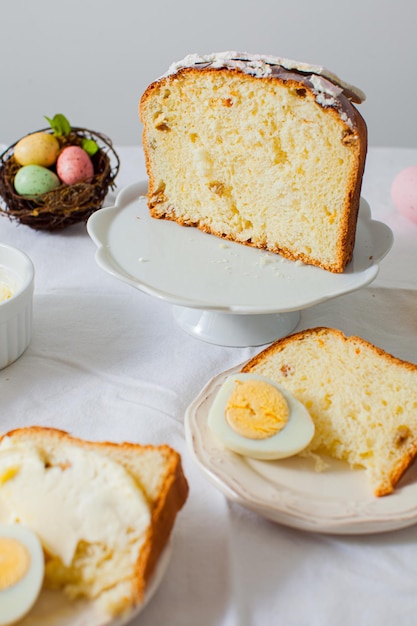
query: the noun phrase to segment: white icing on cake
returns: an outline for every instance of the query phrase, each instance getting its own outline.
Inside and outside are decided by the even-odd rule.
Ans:
[[[184,68],[197,67],[201,65],[208,65],[213,68],[218,69],[223,68],[236,69],[256,77],[263,78],[273,75],[273,67],[281,67],[289,71],[294,71],[306,75],[312,84],[317,101],[324,106],[331,106],[329,98],[337,99],[342,93],[349,99],[357,103],[363,102],[366,98],[364,92],[358,88],[347,83],[322,66],[305,63],[281,57],[245,53],[234,51],[221,52],[202,55],[196,53],[188,55],[181,60],[173,63],[161,78],[167,77]]]

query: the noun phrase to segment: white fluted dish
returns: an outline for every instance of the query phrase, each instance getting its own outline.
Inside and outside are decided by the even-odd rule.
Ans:
[[[32,334],[32,318],[34,283],[35,270],[31,259],[22,251],[6,244],[0,244],[0,284],[3,294],[7,290],[11,296],[6,299],[0,299],[0,369],[3,369],[18,359],[24,352],[30,343]]]

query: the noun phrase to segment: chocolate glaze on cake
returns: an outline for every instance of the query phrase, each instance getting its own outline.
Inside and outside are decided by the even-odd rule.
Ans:
[[[356,87],[345,82],[324,67],[275,56],[250,54],[243,52],[227,51],[205,55],[193,54],[188,55],[183,59],[173,63],[161,78],[165,78],[188,68],[201,69],[226,69],[236,70],[260,78],[277,77],[284,81],[296,81],[310,89],[315,94],[317,103],[325,108],[331,107],[337,110],[344,121],[351,127],[355,127],[355,114],[352,108],[351,101],[358,104],[364,101],[366,97],[363,91]]]

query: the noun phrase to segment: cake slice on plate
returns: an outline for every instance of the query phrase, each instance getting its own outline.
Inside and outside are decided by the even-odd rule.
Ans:
[[[249,361],[243,368],[243,372],[260,374],[283,386],[308,408],[315,425],[315,434],[306,452],[328,455],[347,462],[353,467],[365,468],[376,496],[383,496],[391,493],[401,477],[410,466],[417,455],[417,365],[397,358],[359,337],[347,337],[337,329],[319,327],[302,331],[277,341]]]

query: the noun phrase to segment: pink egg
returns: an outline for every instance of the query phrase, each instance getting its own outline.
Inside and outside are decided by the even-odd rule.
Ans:
[[[401,171],[395,178],[391,187],[391,195],[394,205],[399,212],[407,218],[416,223],[417,223],[417,166],[411,166]]]
[[[56,169],[58,176],[64,184],[71,185],[80,182],[90,182],[94,174],[94,170],[92,162],[86,151],[80,147],[76,146],[68,146],[62,150],[57,160]]]

